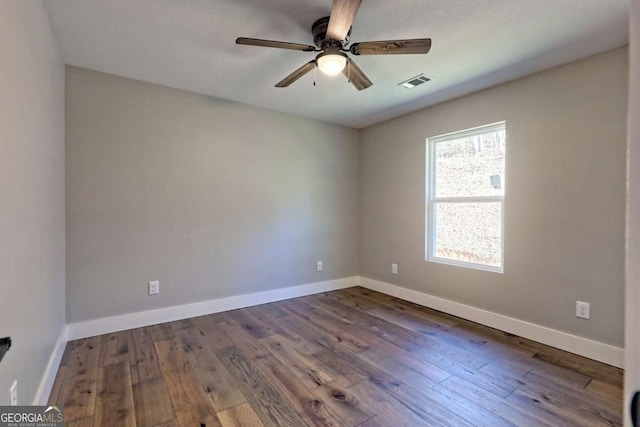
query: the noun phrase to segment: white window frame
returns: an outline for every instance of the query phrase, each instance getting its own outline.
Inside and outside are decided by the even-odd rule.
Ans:
[[[425,245],[425,261],[433,262],[499,273],[504,273],[505,210],[504,205],[505,196],[443,197],[435,197],[435,147],[437,143],[498,131],[505,130],[505,151],[506,153],[507,130],[505,121],[499,122],[427,138],[426,143],[426,157],[427,171],[426,176]],[[500,266],[494,266],[444,258],[435,256],[436,234],[435,207],[437,203],[501,203],[501,243]],[[503,179],[502,185],[506,184]]]

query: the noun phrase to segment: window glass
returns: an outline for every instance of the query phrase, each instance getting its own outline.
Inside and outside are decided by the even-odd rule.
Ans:
[[[504,122],[427,139],[427,179],[426,252],[428,261],[440,262],[500,272],[503,272],[503,241],[506,146],[506,126]]]
[[[435,197],[441,198],[454,197],[504,195],[504,186],[502,182],[505,165],[505,135],[503,130],[479,135],[439,142],[435,143]]]
[[[437,257],[497,267],[501,266],[501,253],[502,245],[501,241],[502,227],[502,203],[435,203],[435,217],[437,224],[435,240],[435,256]]]

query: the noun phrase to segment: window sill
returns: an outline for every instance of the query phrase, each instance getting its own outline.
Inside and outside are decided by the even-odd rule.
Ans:
[[[430,262],[449,265],[453,266],[466,268],[502,274],[504,273],[504,269],[501,265],[500,267],[486,265],[467,262],[436,257],[429,257],[424,261]]]

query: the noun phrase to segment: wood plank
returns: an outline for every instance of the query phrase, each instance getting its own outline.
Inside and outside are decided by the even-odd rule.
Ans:
[[[233,317],[232,316],[233,310],[229,311],[221,312],[210,314],[207,317],[215,323],[230,322],[234,321]]]
[[[351,347],[351,351],[356,352],[362,351],[368,348],[367,345],[352,335],[348,333],[348,324],[324,311],[314,306],[306,305],[301,301],[297,300],[292,300],[287,306],[293,314],[322,331],[323,335],[320,339],[324,341],[331,340]]]
[[[285,316],[287,314],[286,310],[285,310],[281,307],[280,302],[276,302],[272,303],[264,304],[260,306],[257,306],[262,310],[263,310],[267,313],[273,318],[277,318]]]
[[[94,423],[100,426],[121,426],[126,427],[131,426],[135,427],[136,423],[131,379],[128,362],[120,362],[118,363],[112,363],[100,368],[98,383],[98,392],[96,398],[94,418]]]
[[[268,354],[268,350],[261,343],[248,333],[236,322],[232,320],[232,321],[218,323],[219,326],[230,339],[234,346],[240,349],[245,357],[250,360],[264,357]]]
[[[419,374],[415,371],[398,362],[393,358],[372,349],[361,356],[380,368],[393,372],[398,381],[390,382],[377,382],[377,386],[383,389],[389,394],[396,397],[402,403],[424,419],[441,424],[451,423],[455,425],[489,425],[493,427],[514,425],[508,422],[482,407],[454,393],[437,383]]]
[[[313,359],[318,360],[325,368],[329,369],[330,374],[333,378],[337,378],[336,382],[343,387],[349,387],[366,379],[367,377],[355,370],[343,359],[337,356],[334,352],[327,349],[324,349],[312,355]]]
[[[519,379],[531,371],[536,365],[535,361],[529,357],[523,358],[514,358],[503,354],[502,356],[496,355],[491,362],[488,363],[479,369],[482,372],[499,378],[504,377],[509,377],[515,379]],[[490,351],[491,354],[496,354],[492,351]]]
[[[152,338],[154,342],[159,341],[166,341],[174,339],[175,337],[174,329],[172,323],[168,322],[147,327],[151,334]]]
[[[194,322],[194,318],[188,318],[186,319],[182,319],[175,321],[169,323],[169,324],[174,332],[179,330],[182,329],[189,328],[193,328],[195,327]],[[164,339],[166,340],[171,339],[170,337],[165,337]]]
[[[93,416],[89,416],[84,418],[69,422],[65,422],[65,426],[66,427],[93,427],[94,425],[94,418]],[[66,421],[66,415],[65,417],[65,421]]]
[[[518,388],[536,398],[550,403],[569,412],[571,412],[595,422],[599,422],[605,425],[622,425],[622,405],[612,405],[609,401],[598,396],[589,394],[586,390],[573,387],[569,384],[564,384],[558,381],[552,381],[536,375],[532,373],[528,373],[524,378],[525,383]]]
[[[517,381],[507,382],[485,373],[480,370],[461,365],[445,356],[437,352],[422,351],[413,353],[419,358],[431,363],[442,369],[466,380],[500,397],[507,397],[517,386]]]
[[[164,378],[161,376],[131,385],[134,399],[136,424],[139,426],[178,426],[177,417],[170,398],[169,391],[166,385]]]
[[[470,421],[463,417],[470,414],[472,410],[463,404],[456,412],[452,407],[450,408],[436,403],[436,400],[427,398],[427,396],[433,397],[435,393],[421,393],[419,389],[403,384],[396,384],[384,389],[387,393],[395,398],[412,412],[416,414],[422,419],[428,422],[438,425],[443,425],[459,427],[466,427],[478,425],[504,426],[505,422],[498,422],[499,418],[492,416],[488,413],[473,414],[474,416]],[[463,414],[458,413],[464,409],[468,410]],[[481,422],[476,423],[476,418],[481,419]],[[487,418],[490,422],[484,423]],[[379,386],[382,384],[375,384]]]
[[[539,351],[533,358],[554,364],[555,365],[585,376],[594,379],[600,380],[607,383],[622,387],[623,383],[623,370],[612,366],[603,364],[580,356],[549,347]]]
[[[553,426],[574,426],[589,427],[604,426],[602,424],[569,412],[550,403],[544,400],[539,399],[521,390],[517,390],[505,399],[523,409],[531,413],[538,418]]]
[[[378,389],[371,381],[364,381],[349,388],[349,390],[356,399],[361,402],[367,407],[376,408],[376,417],[383,420],[383,425],[390,426],[402,425],[405,426],[417,426],[434,427],[442,425],[431,422],[420,417],[396,399]]]
[[[190,326],[175,331],[182,344],[184,352],[193,369],[195,374],[211,401],[216,412],[220,412],[246,402],[246,398],[235,384],[234,380],[214,353],[218,349],[230,347],[226,343],[232,344],[228,337],[221,341],[219,336],[211,341],[212,335],[208,333],[204,333],[202,328],[198,328],[196,322]],[[218,326],[212,323],[212,327],[219,330]]]
[[[348,369],[349,369],[364,377],[369,381],[373,383],[383,382],[384,383],[392,383],[397,382],[397,378],[390,372],[377,366],[361,357],[361,353],[351,353],[346,347],[342,348],[339,344],[334,346],[328,346],[326,351],[330,351],[335,358]]]
[[[260,324],[269,331],[271,335],[276,334],[283,336],[289,335],[291,333],[279,323],[277,322],[277,318],[273,317],[260,306],[255,306],[244,309],[245,313],[249,316],[256,322]]]
[[[565,382],[573,384],[576,388],[583,388],[587,386],[592,379],[588,376],[580,373],[572,369],[568,369],[556,365],[552,362],[537,359],[534,357],[529,360],[533,365],[531,372],[551,380],[561,380]]]
[[[64,380],[56,403],[64,405],[65,411],[65,421],[76,421],[93,415],[95,411],[95,404],[97,384],[99,372],[99,365],[101,337],[91,337],[70,343],[69,350],[62,358],[67,368],[63,371]]]
[[[389,421],[386,421],[381,417],[377,415],[372,417],[357,425],[357,427],[387,427],[393,424]]]
[[[455,328],[478,336],[500,345],[510,349],[528,357],[532,356],[538,352],[543,346],[539,343],[506,332],[491,328],[471,322],[465,322],[465,323],[455,325]]]
[[[259,340],[271,353],[291,370],[306,387],[310,388],[314,388],[325,383],[333,381],[333,379],[329,372],[325,371],[319,362],[314,361],[312,358],[308,358],[292,349],[288,344],[277,335],[273,335]]]
[[[248,309],[240,309],[232,311],[230,314],[236,323],[242,327],[248,334],[257,339],[268,337],[274,334],[274,330],[270,326],[270,325],[262,322],[254,316],[251,313]]]
[[[67,373],[67,377],[76,376],[82,376],[97,381],[99,364],[100,353],[101,337],[97,336],[84,339],[74,345],[70,357],[71,368]]]
[[[423,359],[417,357],[413,354],[384,340],[365,331],[359,330],[352,330],[352,333],[365,342],[372,348],[382,351],[392,356],[398,361],[408,366],[433,381],[440,382],[452,375],[452,373],[438,366]]]
[[[375,310],[380,308],[380,304],[366,297],[355,295],[345,290],[345,292],[337,291],[339,292],[329,292],[321,294],[322,297],[326,299],[338,301],[341,303],[358,310],[365,311]],[[314,296],[310,296],[309,301],[313,301],[318,298]]]
[[[292,312],[287,309],[287,315],[279,318],[277,323],[288,331],[305,338],[307,341],[316,342],[325,338],[325,334],[315,325],[303,318]]]
[[[155,345],[161,370],[165,379],[169,394],[180,425],[189,426],[199,425],[203,423],[209,427],[221,426],[214,409],[204,390],[200,384],[177,339],[163,341],[156,341]]]
[[[281,331],[278,334],[279,338],[286,342],[287,344],[298,352],[306,356],[310,356],[320,351],[322,351],[323,347],[314,342],[307,339],[288,329],[284,327],[280,327]]]
[[[127,331],[129,340],[128,352],[132,384],[137,384],[141,382],[146,382],[162,376],[158,361],[151,330],[151,328],[139,328]]]
[[[247,402],[231,408],[217,414],[223,427],[264,427],[264,424],[260,420],[258,416],[253,409]]]
[[[129,339],[127,330],[101,336],[101,344],[99,366],[102,367],[111,364],[127,361],[129,357],[128,354]]]
[[[464,330],[453,327],[448,327],[432,320],[432,318],[427,319],[399,309],[397,305],[378,304],[379,306],[372,309],[368,309],[367,313],[402,327],[426,336],[431,339],[436,338],[438,341],[447,345],[444,351],[451,351],[456,355],[461,352],[471,352],[486,361],[487,345],[493,351],[491,353],[500,352],[501,356],[508,357],[510,350],[503,345],[495,347],[489,337],[480,337],[475,333],[471,333]],[[512,356],[514,358],[523,356],[519,348],[514,346]],[[357,295],[353,298],[360,299],[368,299],[372,304],[379,300],[375,300],[366,296]],[[527,353],[528,356],[534,355],[535,351]]]
[[[71,368],[67,365],[60,365],[58,369],[54,383],[50,392],[49,397],[47,401],[47,405],[53,406],[59,401],[62,388],[65,381],[68,377],[68,372]]]
[[[294,427],[303,426],[304,422],[296,412],[282,400],[279,393],[256,367],[251,364],[249,360],[238,347],[230,347],[216,351],[216,356],[220,359],[227,369],[238,381],[238,385],[252,407],[266,426],[289,426]]]
[[[587,391],[607,400],[614,405],[618,405],[622,402],[623,398],[623,388],[618,386],[614,385],[598,380],[592,380],[586,387]]]
[[[454,375],[441,383],[446,387],[470,401],[483,407],[495,414],[519,426],[554,427],[558,427],[553,424],[535,416],[529,408],[523,408],[516,404],[499,397],[469,382]]]
[[[77,340],[73,340],[68,342],[63,353],[60,364],[64,366],[70,366],[73,362],[73,356],[74,350],[81,346],[85,344],[85,339],[79,339]]]
[[[85,375],[72,376],[66,379],[61,389],[59,397],[56,404],[64,406],[64,412],[65,422],[70,422],[93,416],[95,411],[95,405],[97,385],[97,379],[90,378]]]
[[[312,391],[315,396],[324,403],[344,422],[340,425],[358,425],[375,415],[375,409],[371,407],[365,407],[348,388],[343,387],[337,383],[327,383],[322,386],[317,388]]]
[[[440,340],[432,338],[378,318],[365,312],[360,312],[347,306],[342,305],[337,301],[332,307],[321,301],[314,304],[314,307],[321,307],[330,313],[335,313],[339,311],[349,313],[352,322],[359,327],[364,328],[374,335],[376,335],[408,351],[425,352],[430,352],[436,351],[449,359],[455,360],[458,363],[473,369],[479,368],[489,362],[489,359],[476,353],[452,346]]]
[[[254,359],[252,362],[272,385],[279,391],[282,397],[307,425],[340,427],[346,425],[342,419],[339,419],[328,403],[318,398],[307,389],[292,372],[274,357],[269,356],[259,359]]]
[[[73,373],[72,358],[74,347],[82,345],[83,340],[74,340],[67,343],[57,371],[55,380],[49,395],[48,401],[48,405],[54,405],[59,400],[62,387],[66,379]]]
[[[378,303],[395,309],[399,311],[409,313],[441,325],[447,327],[452,327],[459,324],[461,319],[447,314],[394,297],[360,287],[346,289],[354,296],[363,296]]]
[[[217,350],[235,345],[233,343],[225,333],[213,320],[210,316],[200,316],[192,319],[194,326],[203,337],[205,337],[208,344],[208,347]]]

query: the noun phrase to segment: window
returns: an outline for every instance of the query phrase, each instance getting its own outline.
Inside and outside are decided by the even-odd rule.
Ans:
[[[434,137],[427,139],[427,156],[426,259],[432,261],[498,272],[503,272],[503,233],[504,211],[505,155],[506,132],[504,122]]]

